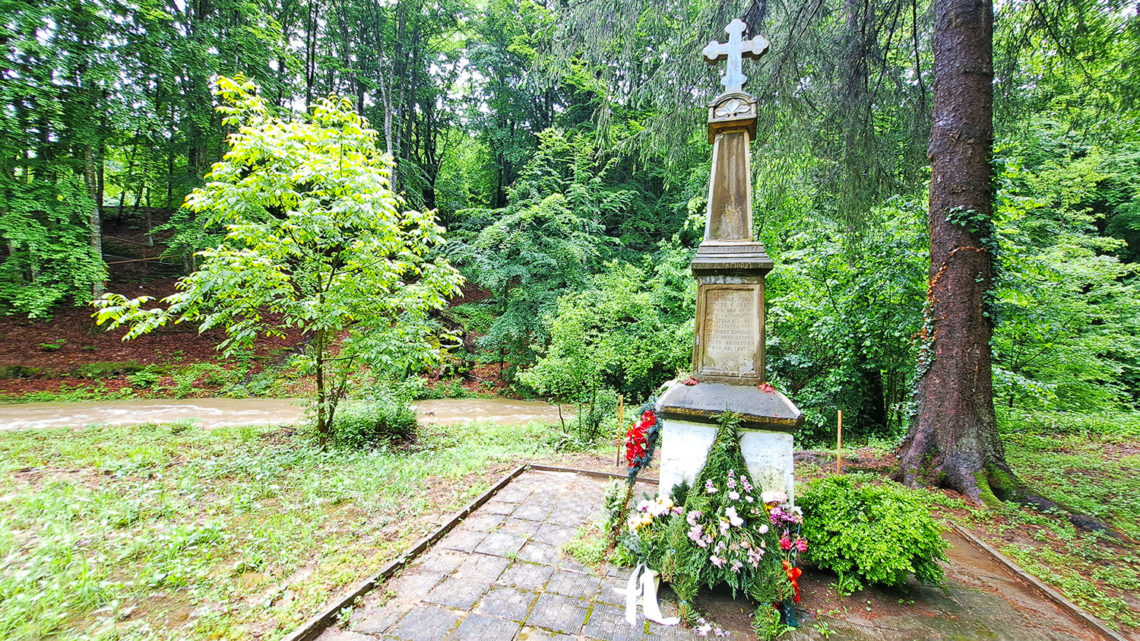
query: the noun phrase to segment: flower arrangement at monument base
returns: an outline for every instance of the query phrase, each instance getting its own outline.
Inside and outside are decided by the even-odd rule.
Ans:
[[[783,492],[763,492],[749,475],[740,449],[736,418],[725,416],[705,464],[693,485],[678,485],[671,496],[642,501],[629,513],[620,541],[639,566],[643,564],[670,585],[679,598],[681,619],[693,625],[700,616],[691,605],[699,589],[727,585],[734,595],[745,594],[760,604],[754,619],[771,622],[773,608],[783,616],[787,625],[796,625],[793,604],[800,600],[798,557],[807,549],[807,541],[799,536],[802,515]]]

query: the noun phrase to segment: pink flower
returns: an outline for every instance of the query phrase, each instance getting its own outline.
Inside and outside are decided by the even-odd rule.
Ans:
[[[782,550],[786,551],[790,551],[793,545],[791,540],[786,536],[780,538],[779,544]]]
[[[736,561],[731,565],[730,570],[735,573],[741,571],[739,570],[743,567],[742,565],[739,561]]]
[[[718,568],[722,567],[725,561],[725,560],[715,555],[710,556],[711,563]]]
[[[686,521],[690,525],[697,525],[697,521],[701,518],[702,512],[697,510],[693,510],[687,513]]]
[[[762,499],[764,503],[771,505],[786,503],[789,499],[787,494],[781,491],[767,491],[762,493]]]
[[[717,489],[713,483],[711,479],[706,481],[705,489],[708,494],[712,494],[716,493]]]
[[[798,538],[795,543],[796,549],[801,553],[806,552],[808,546],[806,539]]]
[[[765,552],[763,549],[753,548],[748,551],[748,561],[753,567],[757,567],[760,562],[763,558]]]
[[[704,540],[703,533],[700,525],[693,525],[688,534],[689,538],[700,547],[703,548],[707,546],[707,544]]]

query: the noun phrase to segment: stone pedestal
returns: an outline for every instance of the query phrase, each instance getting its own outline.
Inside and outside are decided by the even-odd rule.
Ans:
[[[660,474],[659,493],[668,495],[675,486],[683,482],[693,485],[715,438],[717,427],[709,424],[675,420],[664,422],[662,437],[670,446],[663,449]],[[769,491],[782,491],[792,498],[794,493],[793,454],[794,436],[788,433],[741,429],[740,447],[746,460],[748,475],[757,486]]]
[[[666,494],[683,481],[693,484],[704,463],[717,431],[716,416],[727,410],[741,415],[740,440],[749,475],[762,489],[784,491],[791,498],[794,492],[793,457],[794,433],[802,422],[801,413],[784,395],[776,391],[766,392],[750,385],[735,385],[720,383],[700,383],[690,386],[674,381],[660,399],[659,411],[663,420],[660,479],[659,491]]]
[[[765,275],[774,267],[762,244],[753,240],[749,145],[755,130],[755,98],[739,91],[719,96],[709,108],[709,138],[714,148],[705,237],[691,266],[698,288],[692,374],[697,384],[671,383],[656,405],[663,420],[661,453],[660,492],[667,493],[683,480],[692,484],[703,467],[716,433],[719,415],[729,411],[740,415],[741,449],[753,482],[765,490],[779,490],[792,497],[794,490],[793,456],[794,434],[804,421],[800,410],[782,394],[765,385]]]

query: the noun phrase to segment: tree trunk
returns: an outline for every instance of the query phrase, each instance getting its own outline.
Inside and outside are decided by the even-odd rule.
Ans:
[[[868,35],[868,23],[872,22],[873,10],[867,0],[844,0],[845,17],[844,38],[846,44],[843,55],[840,118],[842,141],[839,194],[841,199],[841,215],[846,228],[845,238],[853,251],[857,251],[861,229],[866,217],[866,210],[872,201],[875,189],[877,160],[873,153],[873,118],[868,80],[868,61],[873,44]]]
[[[992,61],[993,10],[991,0],[935,0],[933,127],[928,155],[932,163],[929,215],[931,255],[928,296],[919,360],[920,373],[916,393],[919,411],[899,451],[901,480],[913,485],[923,473],[977,502],[996,503],[995,491],[1004,497],[1016,480],[1009,472],[998,433],[993,403],[990,341],[993,327],[987,304],[993,284],[991,151],[992,147],[993,66]]]
[[[327,388],[325,377],[325,330],[317,330],[317,334],[311,346],[315,351],[314,355],[317,393],[316,422],[316,429],[318,436],[322,443],[327,442],[331,431],[330,417],[327,412],[328,407]]]
[[[84,169],[84,182],[92,202],[89,220],[91,253],[95,261],[102,262],[102,234],[98,169],[95,158],[95,151],[91,145],[85,145],[83,149]],[[92,284],[92,298],[98,298],[104,292],[102,279],[96,279]]]

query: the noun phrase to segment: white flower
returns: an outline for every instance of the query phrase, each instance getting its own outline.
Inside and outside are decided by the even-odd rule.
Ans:
[[[766,491],[762,493],[762,501],[767,504],[781,504],[788,501],[788,495],[781,491]]]
[[[730,499],[736,501],[740,499],[740,495],[738,492],[734,491],[730,491],[728,495]]]
[[[729,524],[733,527],[741,527],[744,523],[742,518],[738,515],[736,510],[734,507],[730,507],[725,510],[725,513],[729,520]]]

